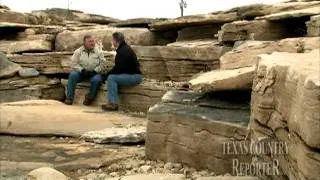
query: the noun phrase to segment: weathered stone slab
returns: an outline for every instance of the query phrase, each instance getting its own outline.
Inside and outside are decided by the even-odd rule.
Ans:
[[[36,17],[29,14],[22,13],[11,11],[7,9],[0,9],[0,22],[10,22],[14,23],[29,24],[38,24],[37,18]]]
[[[116,31],[121,32],[125,35],[128,44],[133,45],[156,45],[158,40],[157,41],[157,36],[146,28],[113,28],[109,27],[111,28],[97,29],[88,30],[74,31],[65,31],[57,35],[55,43],[55,49],[58,51],[72,51],[79,47],[82,43],[82,39],[84,35],[89,34],[93,36],[96,40],[102,42],[103,48],[105,50],[112,50],[112,33]]]
[[[255,69],[254,67],[247,67],[243,68],[230,70],[217,70],[204,73],[197,75],[192,79],[189,82],[190,86],[191,84],[191,89],[196,91],[203,92],[208,92],[226,90],[240,90],[251,89],[252,87],[253,77]]]
[[[21,68],[21,66],[17,64],[12,62],[8,59],[4,53],[0,52],[0,78],[6,78],[14,76]]]
[[[295,18],[303,17],[307,16],[318,15],[320,14],[320,9],[318,4],[317,6],[303,9],[296,10],[290,11],[281,12],[273,14],[268,15],[261,17],[255,18],[258,19],[265,19],[270,21],[274,21],[286,19]]]
[[[144,79],[142,83],[137,86],[120,88],[120,109],[139,112],[146,112],[149,107],[157,103],[161,98],[165,92],[169,90],[174,88],[174,84],[173,86],[167,85],[169,84]],[[74,104],[82,104],[83,101],[89,89],[89,83],[84,82],[78,84],[75,94]],[[107,89],[106,84],[102,84],[93,105],[101,105],[107,103]],[[66,80],[62,80],[62,84],[66,86],[67,82]]]
[[[24,53],[21,55],[11,55],[9,56],[12,61],[26,68],[34,68],[40,72],[42,74],[54,74],[69,73],[71,70],[71,57],[73,53],[74,52],[49,52],[45,53]],[[108,69],[109,71],[114,64],[114,62],[115,52],[109,52],[105,51],[104,54],[107,61],[106,62],[103,66],[103,70],[105,73]]]
[[[228,48],[213,43],[200,46],[196,46],[180,45],[160,46],[132,46],[137,55],[141,63],[142,70],[146,75],[147,78],[151,78],[160,80],[164,80],[185,81],[194,75],[202,71],[206,71],[218,68],[219,65],[217,60]]]
[[[37,169],[36,169],[28,173],[27,178],[27,180],[58,180],[56,179],[62,180],[66,180],[70,179],[70,178],[66,176],[62,173],[52,168],[48,167],[42,167]]]
[[[20,76],[25,78],[30,77],[34,77],[39,76],[40,73],[35,69],[33,68],[24,68],[18,71],[19,75]]]
[[[320,15],[316,15],[318,16],[312,16],[310,19],[310,21],[306,22],[307,28],[308,36],[320,36]]]
[[[160,22],[168,19],[162,18],[158,19],[148,18],[133,18],[135,19],[130,19],[124,20],[114,23],[109,24],[110,26],[119,27],[141,27],[148,28],[150,23],[151,24],[156,22]]]
[[[117,128],[109,128],[97,131],[93,131],[87,132],[79,138],[89,142],[100,143],[98,144],[118,143],[122,144],[129,143],[140,143],[145,141],[146,127],[144,126],[140,127]]]
[[[46,52],[51,51],[53,50],[52,43],[51,41],[47,41],[46,39],[42,39],[40,40],[33,40],[15,41],[0,41],[0,50],[7,53],[13,53],[32,52]]]
[[[245,21],[236,21],[229,23],[224,24],[218,34],[218,38],[220,42],[233,42],[243,40],[277,40],[285,38],[289,37],[288,36],[287,30],[285,24],[278,23],[274,23],[264,20],[257,20],[249,21],[243,20]]]
[[[204,14],[189,16],[180,17],[175,19],[169,19],[165,21],[157,22],[150,25],[151,30],[157,31],[158,30],[178,29],[181,28],[193,26],[198,26],[212,24],[217,24],[229,22],[237,20],[237,16],[236,13],[221,13],[217,12],[219,13],[205,14]]]
[[[27,78],[15,77],[7,79],[0,80],[0,103],[17,101],[33,99],[48,99],[63,100],[65,96],[64,93],[64,87],[60,83],[60,79],[50,79],[43,76],[39,76],[37,77]]]
[[[181,93],[184,98],[173,99],[177,97],[177,93],[173,93],[163,96],[171,96],[164,99],[171,99],[170,103],[163,102],[157,104],[149,109],[148,116],[146,148],[146,158],[154,160],[160,160],[181,163],[199,169],[205,169],[214,170],[216,174],[232,173],[232,158],[238,158],[244,161],[249,160],[249,156],[226,155],[223,151],[223,143],[230,141],[240,141],[245,139],[246,133],[246,125],[248,122],[249,110],[240,109],[228,108],[228,103],[222,100],[221,107],[210,106],[210,104],[215,105],[214,98],[212,103],[203,96],[196,99],[194,95],[190,96],[184,92]]]
[[[141,118],[130,117],[122,114],[102,112],[101,110],[96,107],[74,106],[67,106],[60,102],[51,100],[34,100],[32,101],[23,101],[11,103],[5,103],[0,105],[0,125],[0,132],[4,133],[20,135],[57,135],[78,137],[87,132],[92,131],[119,126],[120,125],[124,126],[129,125],[143,125],[144,120]]]
[[[220,58],[220,69],[234,69],[244,67],[255,66],[259,59],[258,54],[268,54],[276,51],[281,52],[299,52],[297,53],[308,52],[314,49],[320,48],[320,43],[319,45],[320,37],[314,37],[312,38],[291,38],[285,39],[278,41],[272,42],[274,41],[248,41],[233,49],[233,50],[226,53]]]

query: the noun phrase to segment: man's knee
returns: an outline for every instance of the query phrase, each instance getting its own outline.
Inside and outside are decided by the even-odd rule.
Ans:
[[[116,75],[108,75],[107,80],[108,82],[112,81],[116,81],[115,80]]]
[[[92,82],[90,83],[97,83],[95,84],[101,83],[102,79],[101,75],[94,75],[96,76],[92,77],[90,81]]]
[[[79,78],[80,74],[80,73],[76,71],[72,71],[69,75],[69,79],[75,80]]]

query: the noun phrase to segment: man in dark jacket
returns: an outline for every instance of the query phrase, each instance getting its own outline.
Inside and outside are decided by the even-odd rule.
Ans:
[[[140,70],[140,65],[138,61],[135,53],[130,46],[126,44],[125,39],[123,34],[118,32],[114,32],[112,36],[113,36],[113,44],[116,49],[115,65],[107,74],[107,80],[108,98],[109,104],[102,105],[102,109],[109,111],[114,111],[118,110],[119,97],[118,96],[118,86],[133,86],[138,84],[143,80],[142,74]]]

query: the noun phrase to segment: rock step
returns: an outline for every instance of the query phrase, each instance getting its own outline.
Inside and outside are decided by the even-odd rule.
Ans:
[[[66,136],[79,137],[89,131],[95,131],[115,127],[138,126],[143,126],[145,123],[145,119],[141,118],[133,117],[119,113],[104,112],[100,109],[96,107],[74,106],[67,106],[60,102],[52,100],[30,100],[28,101],[24,101],[9,103],[4,103],[0,104],[0,133],[19,135],[49,135]]]
[[[169,91],[163,96],[162,101],[149,109],[148,116],[146,144],[146,157],[153,160],[159,160],[185,164],[198,169],[208,169],[213,171],[218,174],[232,173],[232,159],[237,158],[242,162],[249,161],[251,156],[231,155],[224,152],[224,143],[231,142],[240,142],[245,139],[247,132],[247,126],[250,114],[249,104],[238,103],[219,99],[217,97],[210,100],[206,95],[197,93],[176,91]],[[242,109],[247,105],[248,109]]]

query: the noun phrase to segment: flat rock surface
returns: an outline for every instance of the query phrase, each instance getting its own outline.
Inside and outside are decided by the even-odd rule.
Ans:
[[[191,89],[202,92],[207,92],[223,90],[250,89],[251,89],[252,86],[253,76],[255,69],[254,67],[247,67],[243,68],[230,70],[220,70],[212,71],[200,74],[195,77],[191,80],[189,82],[191,86]]]
[[[127,127],[121,128],[110,128],[104,129],[100,131],[91,131],[84,134],[79,138],[86,140],[84,141],[86,141],[98,143],[102,144],[111,143],[137,143],[144,142],[145,140],[146,127],[145,126],[142,126],[138,127],[131,127],[125,128]]]
[[[84,133],[90,131],[99,130],[111,127],[143,124],[145,120],[116,113],[108,113],[104,112],[97,107],[67,106],[60,102],[51,100],[34,100],[32,101],[24,101],[2,104],[0,106],[0,120],[0,132],[19,135],[56,135],[73,136],[77,137],[82,135]]]
[[[319,5],[317,6],[308,8],[297,10],[281,12],[264,16],[262,17],[258,17],[257,19],[277,20],[287,19],[292,18],[297,18],[306,16],[310,16],[320,14],[320,9]]]

